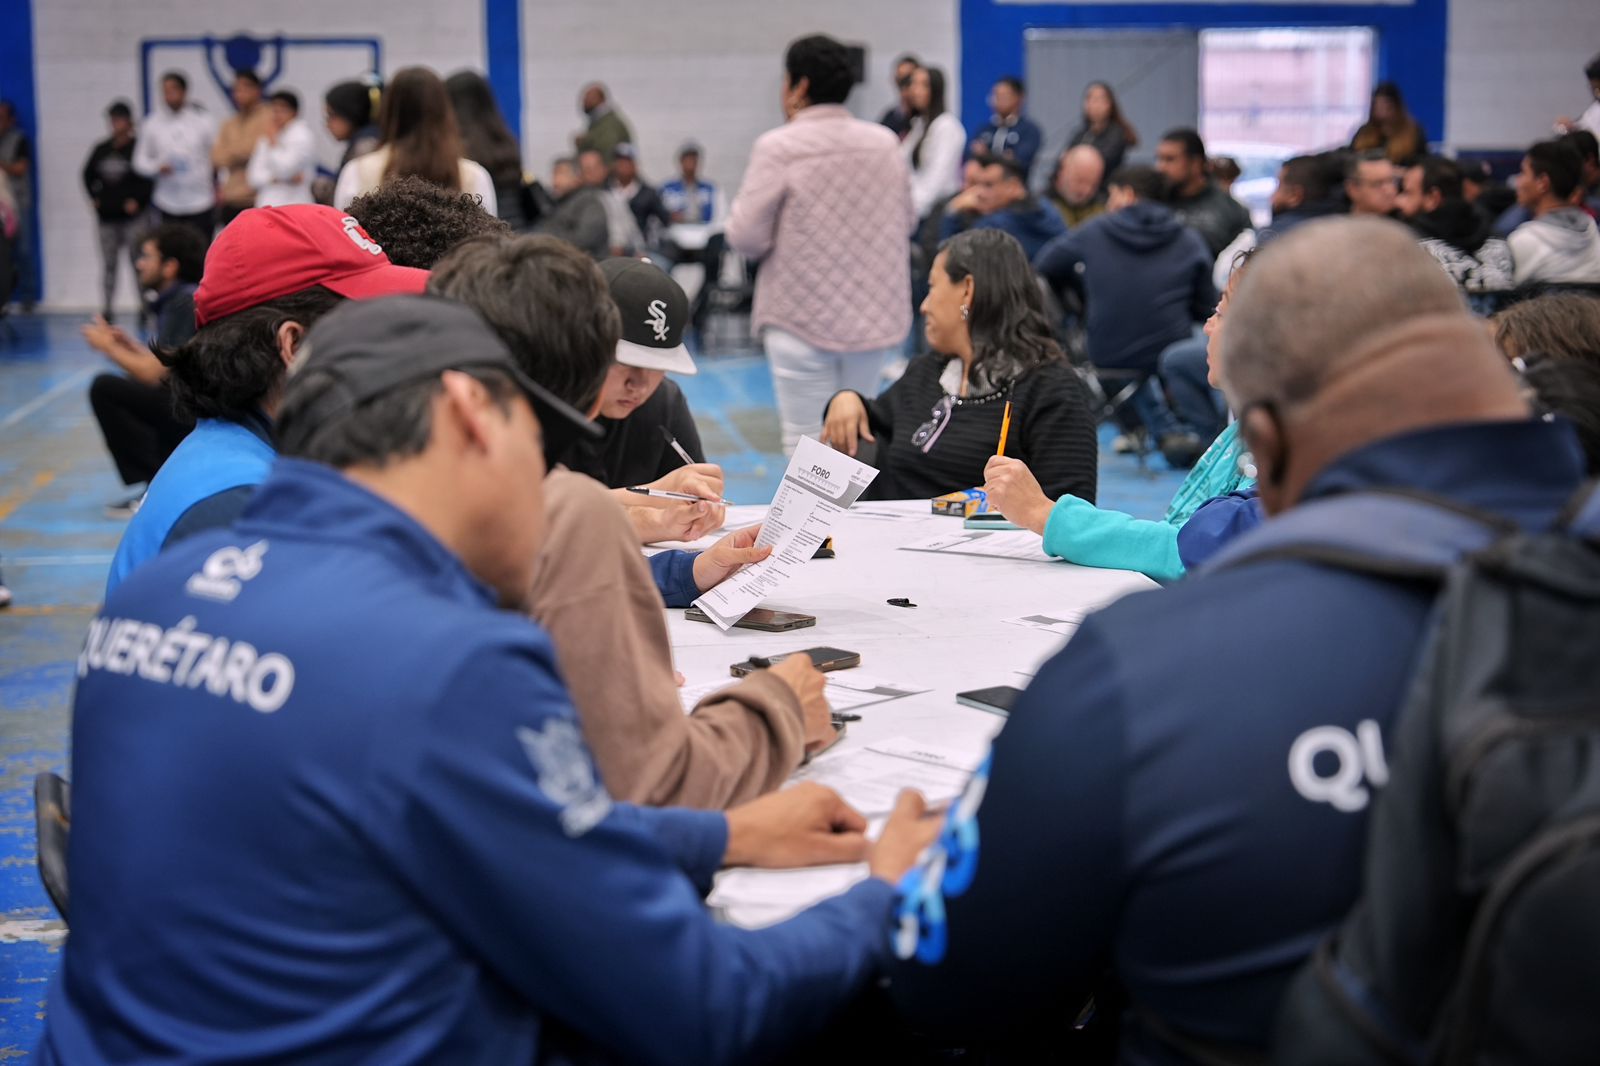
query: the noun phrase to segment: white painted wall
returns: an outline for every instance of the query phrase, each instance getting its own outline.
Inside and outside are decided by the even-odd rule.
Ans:
[[[656,0],[524,0],[524,158],[530,170],[546,177],[553,159],[572,152],[572,136],[587,124],[576,103],[582,84],[602,80],[634,131],[645,176],[655,184],[676,176],[676,148],[688,139],[704,145],[703,176],[719,184],[731,202],[755,137],[783,121],[779,102],[783,52],[791,39],[818,31],[867,48],[866,83],[857,87],[847,103],[856,114],[875,119],[892,102],[890,64],[907,50],[946,70],[949,102],[959,109],[958,0],[815,0],[804,5],[772,0],[685,0],[664,4]]]
[[[140,40],[161,37],[231,36],[244,30],[257,37],[278,34],[380,38],[386,72],[423,62],[446,74],[465,66],[484,66],[482,4],[469,0],[449,6],[388,0],[274,0],[272,4],[241,0],[46,0],[34,4],[36,72],[39,107],[39,198],[49,307],[87,310],[99,306],[101,268],[93,213],[81,186],[80,173],[91,146],[105,136],[103,110],[117,97],[129,99],[138,108],[140,97]],[[303,113],[320,127],[322,93],[330,83],[358,74],[359,51],[335,50],[290,54],[281,84],[300,93]],[[164,51],[159,61],[186,70],[194,97],[216,114],[228,114],[198,50],[186,56]],[[132,306],[131,288],[125,271],[120,292],[123,304]],[[339,154],[329,142],[325,164],[336,164]]]
[[[1591,100],[1582,69],[1600,49],[1600,4],[1592,0],[1452,0],[1449,11],[1446,115],[1447,139],[1455,148],[1508,148],[1526,145],[1551,134],[1553,120],[1563,115],[1576,117]]]

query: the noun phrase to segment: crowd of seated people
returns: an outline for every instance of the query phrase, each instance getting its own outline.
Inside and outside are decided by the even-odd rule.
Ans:
[[[481,84],[413,67],[385,85],[374,112],[341,87],[327,99],[353,143],[375,121],[378,147],[344,164],[333,201],[241,208],[200,258],[202,219],[175,215],[147,241],[139,275],[163,296],[153,349],[97,321],[88,339],[178,411],[170,449],[112,447],[121,471],[150,483],[120,542],[79,662],[73,737],[72,935],[48,998],[43,1062],[232,1055],[247,1060],[788,1062],[870,1003],[879,1062],[1059,1061],[1108,1027],[1123,1063],[1261,1061],[1296,1045],[1287,990],[1360,898],[1372,803],[1306,785],[1305,738],[1348,737],[1374,791],[1383,785],[1435,612],[1435,588],[1412,571],[1361,574],[1311,554],[1248,550],[1299,516],[1356,495],[1410,493],[1532,535],[1557,528],[1600,460],[1600,241],[1583,201],[1598,177],[1582,130],[1528,148],[1515,193],[1528,218],[1501,240],[1463,165],[1432,154],[1393,86],[1380,85],[1354,146],[1285,161],[1268,226],[1256,233],[1193,129],[1166,131],[1149,166],[1123,160],[1139,138],[1100,83],[1043,189],[1031,184],[1040,137],[1013,77],[993,87],[994,119],[970,139],[946,106],[943,74],[907,55],[895,67],[901,103],[876,124],[850,114],[850,49],[814,34],[782,56],[785,124],[759,138],[727,219],[727,243],[759,264],[753,320],[772,365],[786,446],[808,434],[877,468],[873,498],[919,500],[973,487],[1060,560],[1145,574],[1162,584],[1094,613],[1037,673],[958,802],[936,813],[907,791],[878,833],[828,787],[784,783],[836,737],[821,675],[803,655],[777,661],[683,711],[665,616],[770,555],[755,527],[722,534],[705,551],[639,549],[723,529],[725,472],[706,453],[677,375],[700,369],[685,343],[695,305],[671,275],[670,227],[711,220],[718,198],[686,145],[680,181],[657,191],[639,175],[632,129],[597,83],[580,97],[587,123],[541,199],[514,173]],[[1091,384],[1113,394],[1129,384],[1121,429],[1147,433],[1186,476],[1159,522],[1096,507],[1100,451]],[[719,920],[703,900],[718,869],[866,863],[862,882],[777,926],[747,931]],[[910,332],[913,235],[924,244],[915,357],[886,385],[883,372]],[[1049,290],[1072,296],[1085,351],[1071,358]],[[1381,1018],[1413,1046],[1432,1038],[1434,1019]],[[165,136],[194,119],[174,85]],[[1554,632],[1565,615],[1518,620]]]

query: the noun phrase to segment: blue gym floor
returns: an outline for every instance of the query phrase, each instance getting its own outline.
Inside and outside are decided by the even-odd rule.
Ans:
[[[106,364],[78,336],[79,316],[43,315],[0,318],[0,569],[16,597],[10,609],[0,610],[0,1063],[30,1058],[42,1025],[44,997],[65,933],[37,878],[31,781],[41,770],[65,771],[73,668],[85,626],[97,606],[122,523],[105,517],[104,505],[123,494],[88,408],[87,387]],[[696,415],[708,457],[724,465],[731,500],[756,504],[770,499],[785,465],[779,449],[770,375],[761,357],[736,340],[718,342],[711,350],[725,353],[700,358],[700,375],[679,380]],[[1181,478],[1156,458],[1145,473],[1130,456],[1111,456],[1104,435],[1100,475],[1100,504],[1150,518],[1159,518]]]

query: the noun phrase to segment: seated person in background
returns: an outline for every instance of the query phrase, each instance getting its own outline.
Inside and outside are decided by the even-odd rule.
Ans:
[[[1533,145],[1524,157],[1517,187],[1518,203],[1529,211],[1532,219],[1515,228],[1508,239],[1515,267],[1516,286],[1559,283],[1600,284],[1600,234],[1593,219],[1573,202],[1580,188],[1582,163],[1577,150],[1560,140],[1547,140]]]
[[[74,711],[72,851],[73,937],[51,989],[41,1060],[49,1064],[178,1059],[340,1063],[689,1062],[711,1065],[764,1060],[815,1032],[868,983],[888,950],[881,933],[898,880],[938,829],[914,793],[904,794],[876,846],[868,846],[865,820],[827,788],[807,784],[728,813],[643,809],[612,798],[584,745],[546,633],[518,613],[541,545],[544,486],[541,435],[576,431],[581,418],[524,377],[483,321],[458,304],[408,297],[342,308],[314,330],[309,355],[287,386],[280,420],[285,454],[233,529],[213,532],[154,563],[111,597],[83,655]],[[752,932],[718,921],[702,902],[718,867],[787,866],[870,861],[868,879],[778,927]],[[189,652],[132,668],[119,633],[187,640]]]
[[[629,206],[618,193],[612,179],[611,159],[594,149],[581,151],[577,158],[580,178],[587,187],[595,191],[607,214],[608,234],[608,254],[613,256],[638,254],[644,250],[644,238]]]
[[[1066,232],[1067,227],[1056,210],[1049,202],[1036,199],[1027,188],[1025,172],[1018,162],[1008,159],[991,159],[981,164],[976,183],[956,195],[945,205],[940,240],[947,240],[959,233],[972,230],[997,229],[1010,234],[1018,240],[1030,261],[1047,242]]]
[[[561,158],[553,163],[551,183],[552,209],[535,225],[534,232],[559,238],[567,241],[597,260],[610,256],[610,231],[603,191],[587,187],[582,181],[576,158]]]
[[[1578,154],[1580,165],[1579,187],[1573,198],[1573,205],[1580,208],[1592,218],[1600,219],[1600,143],[1592,133],[1581,129],[1567,132],[1556,140],[1573,148]],[[1494,218],[1493,231],[1497,236],[1508,237],[1514,230],[1534,217],[1530,207],[1520,202],[1516,190],[1497,185],[1497,191],[1503,190],[1511,199]]]
[[[643,239],[645,247],[659,247],[667,227],[673,223],[659,191],[640,177],[635,148],[630,142],[617,145],[612,166],[612,193],[628,208]]]
[[[1408,165],[1427,150],[1428,140],[1423,129],[1407,110],[1398,86],[1394,82],[1386,81],[1378,84],[1372,92],[1368,120],[1354,134],[1350,146],[1355,152],[1382,151],[1391,162],[1399,165]]]
[[[374,241],[381,244],[393,265],[429,269],[457,245],[478,236],[508,234],[512,231],[506,222],[485,210],[475,195],[449,190],[419,177],[410,175],[393,178],[376,189],[353,199],[347,210]]]
[[[1205,241],[1213,261],[1245,230],[1252,227],[1248,209],[1216,184],[1210,177],[1204,143],[1196,131],[1189,128],[1178,128],[1167,132],[1157,146],[1156,169],[1167,183],[1165,200],[1180,222],[1195,229]]]
[[[662,185],[660,192],[661,200],[673,226],[706,227],[721,221],[724,211],[717,185],[699,177],[703,154],[699,144],[688,142],[678,149],[679,177]],[[695,263],[703,266],[703,279],[692,303],[691,322],[696,330],[703,332],[712,293],[722,275],[722,266],[726,248],[726,238],[719,227],[717,231],[700,234],[670,231],[663,245],[664,256],[676,265]]]
[[[1013,160],[1019,165],[1025,185],[1042,144],[1043,135],[1039,126],[1025,116],[1026,91],[1024,83],[1014,75],[998,79],[991,91],[989,101],[993,113],[989,123],[980,129],[968,147],[969,157],[985,161],[1000,159]]]
[[[265,132],[251,153],[246,171],[248,181],[256,191],[255,206],[264,207],[315,202],[312,186],[318,163],[318,146],[312,127],[299,116],[299,97],[292,92],[284,90],[272,93],[267,107],[268,121]]]
[[[1488,221],[1464,198],[1461,171],[1454,161],[1430,154],[1406,169],[1396,206],[1400,215],[1416,233],[1420,243],[1440,264],[1467,296],[1475,310],[1493,310],[1483,302],[1513,288],[1513,263],[1510,248],[1504,240],[1490,236]]]
[[[1229,423],[1178,488],[1162,521],[1139,520],[1121,512],[1101,509],[1073,495],[1064,495],[1051,502],[1025,463],[1012,457],[991,457],[985,469],[985,487],[991,509],[999,510],[1011,521],[1042,535],[1046,553],[1080,565],[1135,571],[1162,582],[1175,581],[1203,559],[1186,558],[1181,551],[1180,532],[1205,502],[1253,487],[1254,482],[1238,469],[1243,447],[1238,436],[1238,422]],[[1252,253],[1243,253],[1213,314],[1205,324],[1207,360],[1211,384],[1219,385],[1220,349],[1227,308]],[[1238,533],[1260,521],[1259,502],[1241,499],[1231,506],[1250,513],[1238,523]],[[1222,520],[1221,510],[1213,512],[1213,520]]]
[[[745,564],[767,557],[769,549],[754,550],[755,529],[736,532],[705,553],[662,552],[645,561],[626,511],[601,484],[572,470],[554,469],[546,481],[546,538],[535,567],[529,609],[550,634],[590,745],[611,794],[640,803],[719,807],[775,789],[799,764],[807,749],[831,741],[833,732],[816,674],[806,671],[761,672],[705,699],[689,717],[683,714],[662,603],[682,608]],[[546,237],[475,240],[441,262],[430,280],[430,293],[467,303],[491,324],[527,374],[579,410],[595,410],[620,337],[620,318],[599,270],[569,245]],[[575,434],[551,454],[569,454]]]
[[[391,265],[378,245],[341,212],[317,204],[246,210],[219,233],[207,256],[205,274],[194,296],[197,333],[177,351],[162,354],[178,411],[195,419],[195,427],[161,467],[120,541],[109,571],[108,595],[135,569],[177,541],[234,521],[276,457],[271,428],[288,366],[311,324],[343,300],[422,291],[427,272]]]
[[[1152,168],[1135,166],[1121,169],[1110,179],[1109,213],[1050,242],[1034,260],[1034,268],[1057,289],[1072,287],[1082,295],[1086,308],[1085,332],[1089,359],[1098,369],[1123,371],[1155,377],[1161,352],[1192,335],[1196,325],[1207,320],[1218,299],[1212,280],[1213,258],[1198,233],[1183,224],[1160,200],[1164,179]],[[1190,463],[1203,445],[1194,429],[1178,421],[1151,380],[1133,398],[1130,405],[1163,452],[1189,454]]]
[[[1513,304],[1489,319],[1490,330],[1498,346],[1509,359],[1531,359],[1538,356],[1600,361],[1600,301],[1586,294],[1570,293],[1551,293]]]
[[[1344,161],[1344,189],[1350,205],[1349,213],[1353,215],[1366,215],[1378,217],[1391,217],[1395,212],[1399,189],[1395,165],[1379,149],[1360,153],[1350,153]]]
[[[1333,760],[1318,753],[1316,772],[1296,773],[1289,752],[1360,732],[1377,766],[1408,694],[1436,595],[1432,584],[1360,574],[1301,558],[1254,558],[1156,593],[1134,594],[1090,616],[1020,698],[925,868],[911,875],[892,934],[903,962],[890,972],[890,992],[913,1026],[971,1045],[1049,1043],[1110,971],[1126,991],[1119,1062],[1202,1062],[1179,1045],[1204,1045],[1208,1061],[1263,1061],[1284,988],[1315,946],[1342,921],[1361,889],[1370,790],[1345,760],[1346,792],[1324,789]],[[1261,496],[1270,515],[1348,491],[1398,489],[1425,492],[1536,530],[1550,527],[1582,482],[1582,459],[1570,428],[1533,419],[1514,378],[1449,279],[1399,224],[1371,219],[1313,222],[1271,244],[1251,263],[1231,301],[1220,362],[1223,386],[1260,473]],[[1248,684],[1217,684],[1217,669],[1248,648]],[[1328,285],[1329,278],[1361,278],[1360,285]],[[997,1059],[1045,1061],[1024,1051]]]
[[[1242,171],[1237,161],[1228,155],[1218,157],[1211,157],[1208,163],[1208,173],[1219,189],[1231,196],[1234,183],[1240,178]]]
[[[922,305],[929,353],[914,359],[901,378],[873,400],[848,390],[835,394],[824,412],[823,442],[854,456],[861,440],[877,443],[875,464],[881,472],[868,492],[875,499],[929,498],[982,484],[985,463],[999,445],[1006,403],[1012,404],[1005,452],[1026,462],[1051,495],[1071,494],[1093,502],[1097,483],[1097,441],[1085,391],[1051,334],[1029,264],[1015,238],[994,230],[981,230],[953,237],[940,251],[930,271],[930,291]]]
[[[1302,224],[1313,219],[1348,213],[1348,205],[1338,194],[1338,188],[1343,179],[1343,161],[1338,152],[1290,157],[1280,168],[1277,186],[1271,198],[1272,224],[1259,232],[1257,243],[1262,246]]]
[[[1578,151],[1581,165],[1580,188],[1577,198],[1578,204],[1593,218],[1600,219],[1600,137],[1587,130],[1577,130],[1566,133],[1561,139]]]
[[[1074,228],[1106,211],[1105,196],[1102,188],[1106,163],[1098,150],[1091,145],[1084,144],[1069,148],[1061,156],[1047,197],[1069,228]]]
[[[323,113],[327,131],[334,141],[344,146],[341,159],[334,171],[336,177],[351,160],[375,151],[382,143],[382,134],[376,122],[381,87],[374,74],[371,81],[345,81],[334,84],[325,92]],[[336,182],[333,178],[319,177],[312,182],[316,202],[332,205]]]
[[[193,420],[181,420],[173,413],[171,392],[166,385],[167,370],[156,353],[99,315],[81,331],[89,345],[116,364],[123,373],[98,374],[88,390],[91,407],[117,471],[126,487],[148,483],[193,427]],[[157,320],[152,346],[171,352],[183,346],[196,331],[194,294],[203,274],[206,246],[193,227],[165,223],[143,239],[135,265],[140,289],[157,293],[151,306]],[[115,518],[131,515],[137,504],[138,495],[110,505]]]
[[[663,184],[660,191],[661,199],[672,224],[710,224],[717,215],[718,190],[716,185],[701,178],[699,171],[702,160],[702,151],[699,145],[688,141],[678,150],[679,177]]]

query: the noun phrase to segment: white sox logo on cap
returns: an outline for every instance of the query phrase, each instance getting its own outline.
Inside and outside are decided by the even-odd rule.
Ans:
[[[669,328],[666,313],[666,305],[665,301],[658,299],[651,302],[647,309],[650,316],[646,323],[651,327],[658,341],[665,341],[668,336]]]

